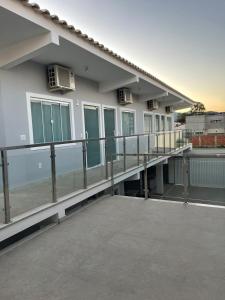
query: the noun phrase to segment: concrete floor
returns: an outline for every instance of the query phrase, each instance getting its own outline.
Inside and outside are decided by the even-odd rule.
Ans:
[[[63,223],[52,228],[47,231],[4,251],[0,256],[0,300],[69,300],[73,299],[86,300],[116,300],[120,299],[133,300],[224,300],[225,290],[225,240],[224,236],[225,220],[225,210],[221,208],[200,207],[193,205],[186,206],[180,203],[148,200],[134,198],[114,196],[99,200],[71,216]]]
[[[190,186],[189,189],[188,200],[191,201],[201,203],[216,204],[221,205],[225,205],[225,189],[219,188],[196,187],[195,187]],[[179,199],[179,197],[183,197],[184,189],[182,185],[166,185],[165,188],[165,193],[163,194],[163,198],[168,199],[176,198]]]

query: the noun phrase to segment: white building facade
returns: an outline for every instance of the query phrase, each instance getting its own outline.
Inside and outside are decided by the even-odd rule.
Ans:
[[[113,137],[107,145],[113,154],[124,151],[124,137],[133,137],[125,144],[127,153],[141,152],[146,153],[163,143],[171,146],[171,136],[176,149],[176,140],[181,141],[181,136],[170,135],[170,141],[156,139],[154,133],[173,131],[173,111],[191,106],[195,102],[183,94],[111,51],[107,48],[55,16],[51,15],[47,10],[41,10],[37,4],[31,4],[27,1],[0,0],[0,27],[6,30],[1,32],[0,41],[0,143],[2,158],[7,151],[10,188],[17,188],[29,183],[38,182],[49,177],[49,170],[55,170],[49,159],[49,146],[55,146],[57,175],[60,176],[76,169],[81,170],[85,162],[85,171],[91,171],[95,167],[104,166],[107,154],[101,139]],[[54,65],[61,66],[73,73],[71,78],[75,81],[75,88],[51,91],[49,87],[49,80],[48,67]],[[66,193],[62,193],[64,201],[71,201],[66,204],[58,203],[51,207],[51,212],[61,214],[62,209],[79,201],[75,196],[64,197]],[[101,186],[93,188],[91,192],[86,190],[82,200],[110,186],[108,181]],[[124,104],[118,97],[118,92],[121,88],[127,91],[133,99]],[[118,182],[130,176],[136,175],[143,170],[142,166],[128,174],[122,175]],[[82,145],[86,138],[87,142],[84,157]],[[146,134],[145,139],[138,135]],[[57,190],[63,190],[64,184]],[[15,227],[14,233],[20,230]],[[4,181],[0,180],[0,188]],[[35,148],[28,146],[35,144]],[[81,175],[76,181],[81,180]],[[61,82],[66,79],[62,77]]]

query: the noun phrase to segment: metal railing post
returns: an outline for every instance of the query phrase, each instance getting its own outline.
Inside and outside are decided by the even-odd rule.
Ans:
[[[55,151],[55,146],[56,145],[52,144],[50,146],[50,150],[51,166],[51,172],[52,188],[52,202],[57,202],[57,198],[56,183],[56,169],[55,156],[56,158]]]
[[[171,134],[171,130],[169,133],[169,141],[170,153],[172,150],[172,145]]]
[[[86,141],[82,141],[82,145],[83,161],[83,188],[86,189],[87,187],[87,162],[86,160],[87,158],[86,153],[87,155],[87,150]]]
[[[1,153],[2,167],[3,185],[4,204],[4,220],[5,224],[6,224],[10,223],[10,219],[11,219],[10,215],[10,211],[9,194],[9,188],[8,171],[8,167],[7,152],[6,150],[2,150]]]
[[[174,149],[176,149],[176,131],[174,131]]]
[[[163,152],[166,153],[166,144],[165,146],[166,141],[165,132],[162,134],[164,134],[163,137]]]
[[[188,201],[188,194],[189,178],[189,171],[187,158],[184,155],[183,158],[183,176],[184,192],[184,202],[187,203]]]
[[[148,156],[144,155],[144,184],[145,200],[149,199],[148,198],[148,185],[147,170],[147,157]]]
[[[159,143],[158,139],[159,135],[160,134],[156,133],[156,142],[157,154],[159,151],[158,152],[159,149]]]
[[[108,179],[108,150],[107,152],[108,144],[107,146],[108,141],[106,137],[105,142],[105,178]]]
[[[185,137],[186,145],[188,145],[188,133],[186,129],[185,130]]]
[[[140,163],[140,138],[138,134],[137,139],[137,165],[141,164]]]
[[[148,162],[150,159],[150,154],[149,156],[150,150],[150,132],[148,135]]]
[[[124,159],[123,164],[124,162],[124,168],[123,168],[125,173],[126,169],[126,138],[124,135],[123,140],[123,153]]]
[[[110,166],[111,176],[111,195],[114,196],[114,168],[113,157],[111,156]]]
[[[181,131],[179,131],[179,148],[183,147],[181,145]]]
[[[184,132],[185,132],[185,142],[187,146],[188,144],[188,136],[186,128]]]

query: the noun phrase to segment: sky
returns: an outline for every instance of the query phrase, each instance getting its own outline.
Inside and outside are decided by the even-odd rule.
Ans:
[[[220,111],[225,111],[225,0],[98,0],[35,0],[41,7],[49,9],[52,14],[56,14],[63,19],[89,35],[120,55],[141,67],[194,100],[204,103],[207,110]]]

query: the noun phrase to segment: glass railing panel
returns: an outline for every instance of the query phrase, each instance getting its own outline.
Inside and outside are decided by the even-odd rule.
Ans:
[[[191,157],[192,153],[187,154],[186,158],[170,158],[168,166],[169,173],[168,184],[166,184],[163,197],[167,199],[192,202],[220,205],[225,205],[225,159],[218,156],[218,150],[208,150],[204,153],[196,150],[194,154],[197,157]],[[210,156],[206,157],[208,153]]]
[[[117,138],[114,140],[116,140],[117,158],[118,159],[114,160],[113,168],[114,174],[116,174],[120,173],[124,171],[124,164],[126,164],[126,161],[124,162],[124,158],[125,160],[128,159],[123,155],[124,153],[124,149],[126,153],[126,139],[122,138]],[[109,176],[111,176],[110,171],[109,169]],[[124,148],[125,145],[125,150]]]
[[[183,130],[182,133],[183,140],[184,142],[184,146],[188,144],[188,132],[185,130]]]
[[[129,154],[138,154],[138,136],[130,136],[126,137],[126,153]],[[139,157],[135,156],[128,155],[126,158],[127,161],[126,164],[127,169],[129,169],[138,165],[138,158]]]
[[[147,135],[141,135],[140,138],[140,153],[143,154],[151,153],[150,152],[150,146],[151,148],[150,139],[150,134],[145,134]],[[143,163],[144,160],[143,156],[144,155],[140,156],[139,161],[140,159],[140,164],[144,164]]]
[[[150,137],[147,133],[146,135],[142,135],[139,137],[140,141],[140,153],[147,153],[149,152],[150,144]]]
[[[183,131],[179,130],[177,131],[176,132],[176,149],[183,147],[183,143],[182,132]]]
[[[171,149],[172,151],[176,149],[176,132],[175,131],[171,131]]]
[[[175,137],[174,143],[175,141],[175,147],[173,148],[178,149],[180,146],[180,140],[179,131],[175,131],[174,133]]]
[[[164,153],[164,141],[165,143],[164,138],[164,132],[163,134],[162,132],[158,134],[158,152],[160,153]]]
[[[84,185],[83,168],[83,160],[82,143],[74,143],[72,144],[68,144],[57,146],[55,147],[56,159],[55,157],[56,163],[56,182],[57,198],[59,198],[67,195],[77,191],[83,189]]]
[[[190,182],[189,191],[189,201],[194,201],[206,203],[211,204],[225,205],[225,171],[224,173],[225,167],[225,158],[219,158],[215,156],[214,158],[190,158],[189,173]]]
[[[149,153],[154,153],[155,151],[156,144],[156,140],[155,133],[151,133],[149,136]]]
[[[171,137],[171,132],[165,132],[165,153],[167,153],[171,151],[172,150]]]
[[[87,159],[87,186],[92,185],[101,181],[105,179],[106,176],[105,171],[105,143],[102,141],[96,140],[94,141],[87,141],[87,151],[86,155]]]
[[[155,142],[154,145],[155,143],[154,151],[152,151],[157,153],[159,150],[159,133],[155,133],[154,140],[155,138]]]
[[[27,149],[17,150],[11,150],[7,151],[8,159],[9,192],[10,208],[10,212],[12,218],[31,210],[52,202],[52,195],[51,188],[52,190],[51,179],[51,170],[50,149],[48,145],[47,147]]]
[[[2,172],[2,168],[0,165],[0,224],[3,223],[4,223],[4,203],[3,188],[3,183]],[[0,164],[1,166],[1,161]]]

